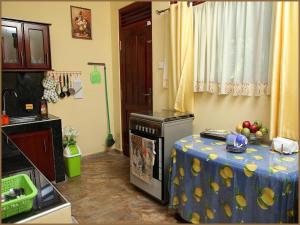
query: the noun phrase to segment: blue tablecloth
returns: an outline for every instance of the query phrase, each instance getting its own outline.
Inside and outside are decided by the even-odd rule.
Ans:
[[[202,138],[198,135],[192,135],[176,142],[171,154],[171,161],[169,181],[170,203],[170,207],[176,208],[182,218],[193,223],[254,223],[259,222],[266,223],[289,222],[297,222],[298,178],[298,154],[288,155],[281,155],[276,152],[270,151],[270,147],[265,145],[249,145],[245,153],[230,153],[225,150],[226,143],[221,141],[206,138]]]

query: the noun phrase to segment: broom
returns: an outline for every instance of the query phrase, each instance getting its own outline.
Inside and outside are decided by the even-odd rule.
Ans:
[[[112,147],[110,146],[114,145],[115,141],[111,132],[110,121],[109,105],[108,98],[107,82],[106,73],[106,66],[104,63],[104,74],[105,86],[106,102],[107,117],[108,129],[108,135],[106,139],[106,146],[108,147]]]

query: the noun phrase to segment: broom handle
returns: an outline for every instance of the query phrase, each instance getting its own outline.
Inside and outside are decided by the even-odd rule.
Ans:
[[[107,112],[108,122],[107,120],[108,124],[109,133],[111,133],[110,120],[109,106],[108,99],[108,94],[107,85],[106,70],[106,66],[104,63],[104,73],[105,85],[106,101],[106,106]]]

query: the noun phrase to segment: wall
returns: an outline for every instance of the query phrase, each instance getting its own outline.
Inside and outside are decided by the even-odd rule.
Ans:
[[[39,2],[35,1],[8,1],[2,3],[2,16],[12,18],[41,22],[51,23],[50,32],[51,43],[52,65],[55,70],[71,70],[82,71],[82,79],[83,83],[84,99],[77,100],[70,98],[66,98],[55,104],[49,104],[49,112],[62,118],[63,126],[70,125],[79,130],[80,134],[78,140],[83,155],[87,155],[105,150],[105,140],[107,135],[106,112],[105,106],[104,83],[100,85],[91,85],[89,78],[89,74],[93,68],[87,65],[87,62],[103,62],[107,63],[107,70],[110,102],[111,114],[114,115],[112,100],[114,97],[112,89],[112,64],[110,10],[110,2],[82,1],[78,2],[52,1]],[[92,9],[92,40],[72,39],[71,33],[70,4],[71,5]],[[103,72],[102,74],[102,81],[104,81]],[[114,127],[112,119],[112,128]]]
[[[268,96],[258,97],[244,97],[225,96],[203,93],[195,93],[195,107],[194,112],[195,116],[194,125],[194,133],[198,133],[207,128],[234,130],[236,125],[245,120],[253,121],[258,118],[260,120],[269,128],[270,99]],[[169,1],[154,1],[152,4],[152,25],[153,67],[153,111],[159,111],[168,107],[168,90],[162,87],[163,71],[158,68],[158,64],[164,61],[164,14],[157,15],[155,11],[167,8],[169,7]],[[117,9],[125,6],[127,2],[111,2],[112,16],[112,36],[113,42],[118,42],[118,37],[116,31],[118,28],[118,22],[117,18],[118,14]],[[113,51],[113,68],[116,85],[117,88],[120,82],[118,73],[119,67],[119,55],[118,50]],[[115,105],[116,119],[120,120],[120,98],[115,95],[114,103]],[[115,131],[119,133],[120,127],[120,123],[115,122]],[[114,89],[116,94],[120,89]]]

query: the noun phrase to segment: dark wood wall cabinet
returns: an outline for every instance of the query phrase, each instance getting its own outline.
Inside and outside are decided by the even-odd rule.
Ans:
[[[2,18],[1,27],[2,35],[1,39],[2,55],[2,70],[7,71],[14,71],[18,70],[31,71],[40,71],[51,70],[51,60],[50,45],[49,28],[50,24],[36,23]]]
[[[55,179],[54,157],[53,144],[52,134],[51,129],[44,130],[31,132],[14,134],[10,135],[11,140],[16,144],[31,161],[50,181],[54,181]]]

